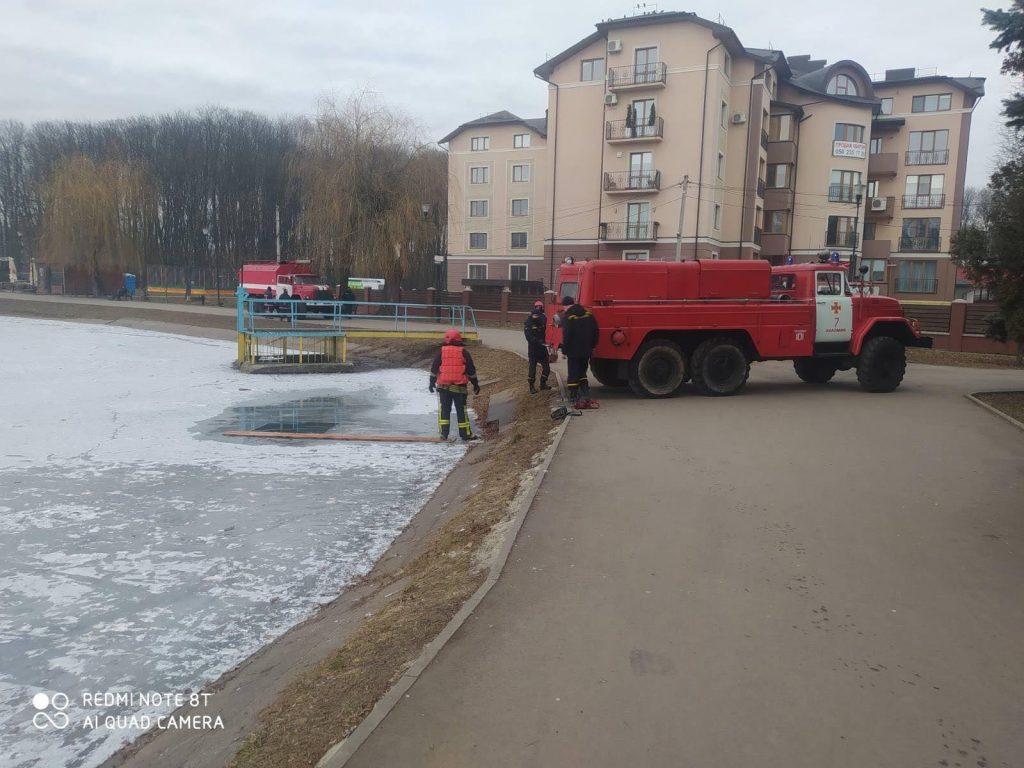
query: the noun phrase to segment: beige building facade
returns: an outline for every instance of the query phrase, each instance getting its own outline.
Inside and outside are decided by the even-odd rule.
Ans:
[[[948,257],[949,236],[957,226],[963,193],[971,112],[985,86],[981,78],[917,77],[913,70],[892,70],[877,82],[855,61],[829,62],[743,46],[731,29],[688,13],[655,13],[598,23],[595,32],[536,68],[535,75],[548,83],[547,116],[533,162],[545,175],[536,177],[533,195],[541,206],[531,213],[530,279],[553,285],[557,265],[568,258],[641,260],[765,258],[775,263],[815,260],[824,252],[866,258],[873,291],[903,295],[931,291],[923,297],[952,298],[957,279]],[[475,154],[466,147],[481,126],[468,123],[446,138],[450,154],[450,252],[457,261],[474,255],[457,249],[467,233],[458,217],[467,204],[464,163]],[[493,239],[492,263],[505,264],[507,255]],[[450,271],[449,289],[463,285],[457,269]]]

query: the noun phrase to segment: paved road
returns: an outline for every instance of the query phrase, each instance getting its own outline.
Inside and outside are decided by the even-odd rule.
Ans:
[[[912,366],[905,386],[891,396],[861,393],[849,372],[821,389],[799,383],[787,365],[756,366],[748,391],[736,398],[644,401],[603,393],[603,410],[584,414],[569,430],[498,585],[348,765],[354,768],[520,766],[863,768],[867,766],[1018,766],[1024,761],[1024,493],[1024,434],[961,397],[971,389],[1024,387],[1022,373]]]

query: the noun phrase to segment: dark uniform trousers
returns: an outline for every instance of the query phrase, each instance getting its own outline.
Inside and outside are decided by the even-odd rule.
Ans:
[[[569,398],[571,402],[575,402],[579,399],[588,396],[589,392],[589,383],[587,377],[589,358],[585,357],[567,357],[567,381],[566,385]]]
[[[542,343],[534,341],[529,343],[528,355],[529,367],[528,381],[532,384],[536,379],[536,370],[538,363],[541,365],[541,383],[546,384],[550,374],[550,370],[549,353],[547,347]]]
[[[450,430],[450,418],[453,404],[456,411],[460,437],[466,440],[472,436],[471,426],[467,410],[468,391],[466,385],[439,385],[437,389],[439,398],[439,426],[441,437],[448,438]]]

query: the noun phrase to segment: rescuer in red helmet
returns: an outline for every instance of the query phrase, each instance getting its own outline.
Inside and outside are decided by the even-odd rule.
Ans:
[[[528,381],[531,394],[537,394],[536,381],[536,369],[539,362],[541,366],[540,390],[547,390],[552,389],[548,384],[550,373],[549,353],[546,344],[546,330],[547,322],[543,302],[539,300],[534,302],[534,308],[524,322],[524,332],[528,345]]]
[[[437,390],[440,402],[438,422],[441,436],[447,439],[450,431],[450,417],[453,403],[456,409],[460,437],[464,442],[477,439],[472,431],[467,409],[468,389],[467,385],[471,383],[475,394],[479,394],[480,390],[474,363],[471,356],[464,346],[461,334],[456,329],[449,329],[445,334],[444,341],[432,363],[429,387],[430,392]]]

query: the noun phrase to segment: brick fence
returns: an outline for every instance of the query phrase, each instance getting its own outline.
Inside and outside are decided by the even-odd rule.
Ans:
[[[1010,342],[999,342],[986,338],[984,317],[997,312],[997,305],[988,303],[972,304],[958,300],[948,304],[919,304],[908,302],[902,303],[906,317],[918,319],[924,334],[934,337],[934,348],[950,351],[1016,355],[1016,345]]]

